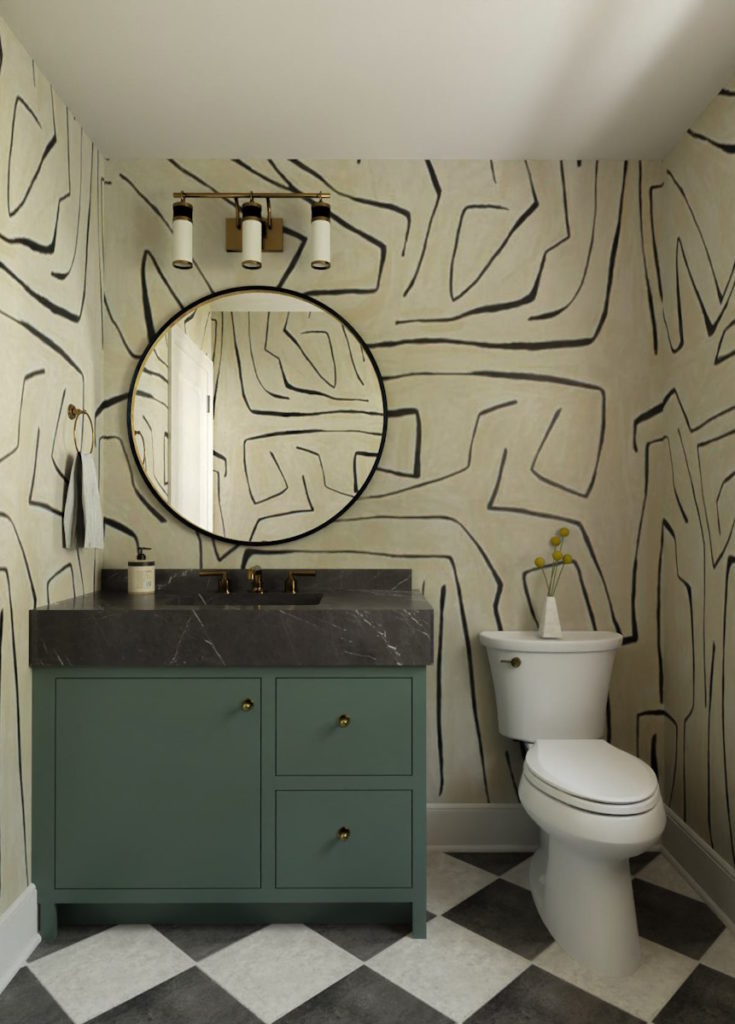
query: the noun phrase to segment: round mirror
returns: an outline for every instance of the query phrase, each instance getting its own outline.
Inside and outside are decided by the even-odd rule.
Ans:
[[[384,443],[386,424],[385,391],[373,357],[354,329],[337,314],[319,302],[280,288],[239,288],[216,293],[184,309],[163,327],[140,360],[130,389],[128,423],[133,453],[150,489],[174,514],[196,529],[233,542],[271,545],[315,531],[342,513],[361,493],[375,470]]]

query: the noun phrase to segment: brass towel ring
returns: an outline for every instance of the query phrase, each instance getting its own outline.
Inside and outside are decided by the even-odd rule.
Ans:
[[[80,417],[86,417],[89,421],[91,432],[91,445],[89,455],[94,451],[95,439],[94,425],[90,414],[84,409],[76,407],[73,403],[68,405],[68,418],[74,420],[74,425],[73,434],[76,451],[80,453],[81,451],[77,437],[77,427]]]

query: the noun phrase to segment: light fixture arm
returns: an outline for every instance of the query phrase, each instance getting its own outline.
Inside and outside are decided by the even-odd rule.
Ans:
[[[273,199],[305,199],[328,200],[332,197],[329,192],[310,193],[304,192],[272,192],[256,193],[252,191],[240,192],[181,192],[173,192],[173,197],[182,201],[194,199],[221,199],[232,200],[247,199],[251,201],[261,199],[269,201]]]

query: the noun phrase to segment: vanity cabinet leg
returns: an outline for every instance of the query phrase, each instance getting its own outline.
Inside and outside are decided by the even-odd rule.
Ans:
[[[41,937],[44,941],[53,941],[57,938],[58,924],[57,906],[54,902],[48,901],[39,902],[39,929]]]
[[[416,939],[425,939],[427,934],[426,907],[425,900],[412,902],[412,937]]]

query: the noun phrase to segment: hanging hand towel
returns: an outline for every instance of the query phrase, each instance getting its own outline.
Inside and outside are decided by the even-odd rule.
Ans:
[[[104,545],[104,527],[94,454],[82,453],[81,458],[81,504],[84,523],[84,547],[101,549]]]
[[[92,453],[76,454],[72,463],[64,508],[63,523],[64,547],[69,548],[79,547],[90,548],[103,548],[104,529],[94,456]]]

